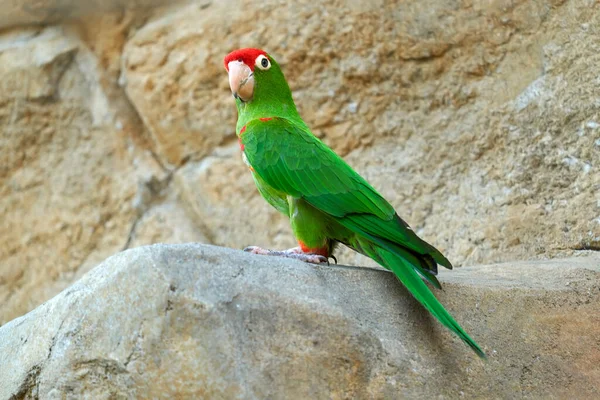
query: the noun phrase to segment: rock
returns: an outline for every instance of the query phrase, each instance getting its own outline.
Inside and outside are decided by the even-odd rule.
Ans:
[[[50,24],[100,13],[119,12],[128,9],[139,11],[144,10],[164,4],[173,3],[165,0],[137,0],[133,1],[121,0],[98,0],[82,2],[75,0],[0,0],[0,7],[3,11],[0,17],[0,28],[13,27],[20,25],[41,24]]]
[[[193,221],[185,210],[185,205],[180,201],[174,199],[168,202],[162,202],[146,210],[140,217],[130,233],[130,242],[125,246],[128,248],[137,247],[149,243],[175,243],[198,242],[206,242],[209,240]]]
[[[487,362],[480,361],[466,346],[432,319],[388,271],[342,266],[316,266],[285,259],[251,255],[217,247],[190,244],[141,247],[112,256],[71,287],[33,311],[0,328],[0,398],[146,398],[154,396],[196,398],[450,398],[529,397],[533,398],[596,397],[600,390],[600,350],[597,340],[600,334],[600,257],[594,257],[470,267],[440,275],[446,290],[436,292],[449,309],[490,355]]]
[[[139,113],[149,131],[156,146],[156,152],[165,165],[174,167],[180,165],[190,158],[198,159],[209,154],[218,145],[235,136],[235,106],[232,107],[231,94],[225,90],[228,86],[221,59],[223,55],[206,44],[207,33],[219,31],[219,20],[226,17],[215,18],[215,13],[230,5],[226,4],[216,6],[217,10],[208,13],[200,3],[194,3],[188,7],[180,8],[173,13],[152,21],[136,32],[123,50],[123,84],[129,97]],[[173,23],[177,24],[177,29],[173,29]]]
[[[189,162],[174,174],[174,184],[184,201],[189,207],[189,215],[192,215],[196,225],[205,226],[204,230],[209,235],[211,242],[222,246],[243,248],[249,245],[258,245],[279,248],[298,246],[291,238],[289,232],[289,221],[256,194],[256,187],[247,167],[241,160],[241,154],[237,144],[224,148],[199,162]],[[262,229],[256,229],[259,224]]]
[[[0,0],[0,123],[0,294],[0,325],[53,296],[106,257],[123,249],[156,241],[170,242],[203,241],[239,248],[251,244],[280,248],[295,245],[287,222],[260,199],[239,156],[234,135],[235,112],[221,60],[226,53],[241,46],[263,46],[280,61],[305,121],[386,197],[419,234],[443,251],[456,266],[582,254],[600,248],[598,88],[597,74],[600,15],[593,0],[544,0],[480,3],[441,0],[292,2],[235,0],[173,3],[156,0],[75,2]],[[346,252],[339,257],[342,262],[365,263]]]
[[[140,233],[134,241],[136,227],[146,227],[144,213],[159,200],[165,202],[174,195],[166,196],[152,190],[152,185],[168,184],[169,176],[151,155],[144,143],[143,128],[132,107],[121,101],[125,97],[117,84],[118,71],[112,62],[105,62],[122,43],[124,29],[132,19],[122,18],[117,21],[105,17],[96,19],[96,26],[104,29],[102,39],[95,40],[93,47],[86,42],[93,33],[76,25],[59,27],[16,29],[3,32],[0,38],[0,117],[3,126],[0,138],[0,212],[2,221],[0,231],[0,325],[28,311],[54,295],[110,255],[132,245],[149,243],[154,239],[169,241],[163,234],[176,229],[172,237],[183,241],[206,240],[203,234],[187,234],[198,228],[185,230],[185,224],[176,222],[183,217],[169,219],[169,224],[177,224],[177,228],[163,228],[155,224],[156,233]]]
[[[50,27],[16,30],[4,33],[0,39],[0,79],[3,83],[0,93],[0,120],[2,124],[0,163],[0,211],[3,221],[0,225],[0,258],[2,265],[0,273],[0,324],[26,312],[50,297],[73,281],[75,271],[87,263],[88,269],[123,247],[124,240],[135,215],[129,201],[135,192],[135,182],[129,182],[123,177],[132,174],[131,161],[125,149],[125,139],[111,121],[113,114],[104,93],[98,90],[100,77],[89,53],[76,36],[62,28]],[[124,174],[114,174],[115,168]]]

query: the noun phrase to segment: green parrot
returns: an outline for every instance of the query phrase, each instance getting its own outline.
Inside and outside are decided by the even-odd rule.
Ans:
[[[327,263],[339,243],[369,257],[395,274],[417,300],[445,326],[457,335],[481,357],[485,359],[485,354],[479,346],[459,325],[430,291],[424,280],[437,288],[442,288],[436,277],[438,264],[450,269],[452,265],[438,250],[418,237],[405,221],[401,219],[390,204],[363,178],[332,150],[313,135],[298,113],[289,87],[279,66],[273,58],[262,49],[247,48],[234,51],[225,57],[224,66],[228,73],[230,87],[236,102],[238,117],[236,129],[244,161],[248,166],[259,191],[266,201],[290,219],[292,229],[300,247],[283,251],[275,251],[253,246],[244,249],[252,253],[290,257],[312,263]]]

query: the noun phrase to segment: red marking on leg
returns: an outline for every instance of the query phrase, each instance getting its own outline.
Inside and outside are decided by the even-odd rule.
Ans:
[[[260,121],[265,122],[269,121],[273,119],[272,117],[265,117],[263,118],[259,118]]]
[[[241,140],[241,137],[238,137],[238,140],[241,151],[244,151],[245,146],[244,145]]]
[[[241,128],[240,132],[240,136],[244,133],[246,129],[246,125],[245,125]]]
[[[315,248],[311,248],[305,245],[302,241],[298,240],[299,245],[301,249],[304,253],[311,254],[315,254],[327,257],[329,256],[328,249],[328,247],[326,246],[319,248],[320,247]]]

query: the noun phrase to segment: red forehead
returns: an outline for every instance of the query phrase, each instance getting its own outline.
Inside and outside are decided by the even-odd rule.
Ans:
[[[255,48],[245,48],[234,51],[227,55],[224,59],[224,66],[227,71],[229,62],[238,60],[243,62],[252,70],[254,70],[255,62],[256,58],[260,55],[268,55],[265,51]]]

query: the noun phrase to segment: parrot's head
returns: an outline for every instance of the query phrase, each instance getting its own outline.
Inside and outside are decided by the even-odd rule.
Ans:
[[[293,103],[289,87],[279,66],[273,58],[263,50],[252,48],[244,48],[232,52],[224,58],[224,65],[229,77],[229,84],[234,97],[237,99],[238,107],[241,105],[251,106],[256,105],[265,106],[269,104],[282,104]]]

